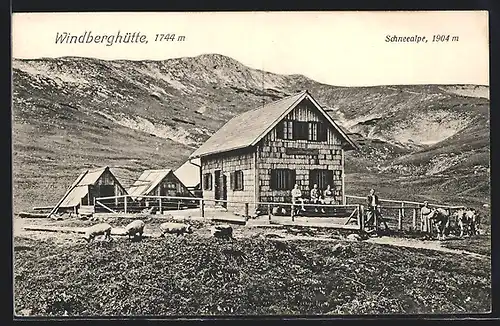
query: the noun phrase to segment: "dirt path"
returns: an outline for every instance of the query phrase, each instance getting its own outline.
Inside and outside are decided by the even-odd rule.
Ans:
[[[73,227],[50,225],[50,223],[35,223],[18,219],[14,221],[14,226],[13,230],[14,236],[23,235],[38,239],[51,238],[59,238],[60,241],[75,241],[81,237],[78,233],[82,233],[84,229],[80,227]],[[439,241],[433,240],[424,240],[383,236],[379,237],[368,238],[365,242],[378,244],[431,250],[458,255],[467,255],[479,259],[491,259],[491,257],[463,250],[452,249],[444,247]],[[280,229],[268,230],[252,228],[237,228],[235,234],[235,238],[243,238],[259,234],[275,238],[276,240],[289,241],[305,240],[308,241],[320,241],[335,242],[341,240],[338,238],[330,238],[317,235],[311,236],[292,234]],[[155,229],[150,229],[147,227],[145,231],[148,235],[153,237],[158,236]],[[122,233],[122,228],[117,228],[111,233],[117,235]],[[201,233],[208,233],[208,229],[200,229]],[[40,229],[50,229],[56,232],[47,232]]]
[[[455,254],[460,255],[469,255],[475,258],[482,259],[491,259],[491,257],[467,251],[447,248],[441,245],[439,241],[429,241],[413,239],[403,238],[398,238],[383,236],[376,238],[370,238],[365,242],[387,245],[412,248],[424,249],[437,251]]]
[[[458,255],[467,255],[479,259],[491,259],[491,257],[463,250],[452,249],[444,247],[437,241],[429,241],[413,239],[388,237],[384,236],[383,237],[369,238],[364,242],[386,245],[396,246],[401,247],[423,249],[436,251]],[[299,240],[314,241],[337,242],[340,240],[338,239],[327,238],[319,237],[294,235],[296,236],[286,235],[276,238],[276,240],[289,241]]]

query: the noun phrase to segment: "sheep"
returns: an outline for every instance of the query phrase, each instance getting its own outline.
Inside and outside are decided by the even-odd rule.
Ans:
[[[276,206],[272,208],[272,215],[277,215],[275,216],[282,215],[286,215],[286,209],[280,206]]]
[[[94,240],[96,236],[103,235],[104,235],[104,239],[109,240],[111,240],[111,230],[112,228],[110,224],[106,223],[101,223],[92,226],[86,229],[84,237],[85,240],[89,243]]]
[[[233,228],[229,225],[216,225],[211,228],[211,234],[213,237],[227,239],[232,239],[233,237],[232,232],[233,234]]]
[[[134,220],[134,221],[130,223],[125,227],[125,231],[129,238],[134,237],[138,234],[142,240],[143,231],[145,226],[145,223],[141,220]]]
[[[355,234],[350,234],[345,238],[349,241],[362,241],[362,237],[358,234],[357,234],[353,233]]]
[[[193,230],[190,224],[166,222],[160,225],[161,234],[160,237],[165,237],[166,232],[167,233],[171,234],[175,234],[178,236],[185,233],[193,233]]]

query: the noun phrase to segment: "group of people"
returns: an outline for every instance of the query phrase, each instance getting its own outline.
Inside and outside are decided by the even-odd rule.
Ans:
[[[450,230],[450,212],[443,208],[431,207],[427,201],[424,202],[421,208],[421,228],[423,231],[425,221],[432,221],[437,231],[439,240],[444,240],[446,235]],[[452,215],[455,219],[460,232],[460,238],[466,233],[470,235],[478,234],[478,228],[480,224],[480,217],[478,212],[472,208],[456,210]],[[366,226],[373,226],[375,219],[381,217],[379,199],[372,188],[367,198],[367,215]],[[385,219],[380,218],[377,222],[381,220],[385,225],[386,229],[388,229]]]
[[[334,193],[330,185],[327,185],[326,189],[322,190],[318,189],[318,185],[315,183],[309,192],[309,198],[305,197],[297,184],[296,183],[291,193],[292,197],[292,204],[299,206],[301,211],[305,211],[304,203],[317,204],[319,205],[314,208],[315,212],[319,212],[318,207],[322,213],[325,213],[324,207],[320,205],[332,205],[336,202]],[[375,193],[374,189],[371,189],[367,199],[367,220],[366,225],[373,225],[376,217],[380,217],[380,205],[378,196]],[[385,221],[383,221],[384,225]]]
[[[300,210],[305,211],[304,203],[318,204],[318,207],[314,206],[314,211],[318,213],[318,208],[320,208],[322,213],[326,213],[324,208],[319,205],[330,205],[335,204],[335,196],[333,191],[330,185],[327,185],[326,189],[322,190],[318,189],[318,185],[315,183],[309,192],[309,198],[305,198],[302,193],[297,183],[295,185],[291,193],[292,197],[292,205],[300,205]]]

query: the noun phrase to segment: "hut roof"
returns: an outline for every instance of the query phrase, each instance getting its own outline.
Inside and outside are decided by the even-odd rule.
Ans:
[[[70,188],[71,190],[66,196],[59,207],[67,208],[70,207],[74,207],[80,204],[81,198],[87,195],[89,190],[88,186],[96,183],[105,171],[109,170],[109,167],[106,166],[101,168],[91,169],[84,172],[79,175]]]
[[[199,185],[201,181],[200,178],[200,174],[199,167],[195,165],[201,165],[200,159],[195,159],[191,161],[195,164],[193,164],[189,161],[187,161],[174,172],[176,176],[185,186],[190,187],[195,187]]]
[[[172,170],[170,169],[159,169],[155,170],[145,170],[141,175],[138,180],[135,181],[128,191],[128,194],[132,196],[146,195],[152,191]]]
[[[346,149],[357,149],[358,147],[336,123],[332,119],[307,91],[303,91],[297,94],[283,98],[277,101],[269,103],[259,108],[244,113],[234,117],[230,120],[215,133],[190,156],[190,158],[196,158],[212,154],[253,146],[256,144],[271,130],[297,105],[306,98],[310,100],[325,118],[341,136],[347,144]]]

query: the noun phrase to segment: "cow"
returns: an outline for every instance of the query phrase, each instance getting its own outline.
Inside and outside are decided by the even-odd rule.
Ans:
[[[434,221],[436,229],[438,233],[438,240],[444,240],[445,238],[445,233],[447,232],[449,225],[450,218],[448,211],[442,208],[432,208],[430,213],[429,215],[429,219],[430,221]]]
[[[475,235],[479,235],[480,233],[481,220],[481,216],[479,212],[474,209],[470,209],[470,211],[469,215],[473,222],[474,229],[472,230],[474,231],[473,234]]]
[[[466,218],[465,209],[461,208],[453,213],[452,215],[456,221],[458,227],[460,231],[460,235],[458,236],[462,237],[464,235],[466,226]]]
[[[475,209],[467,208],[469,209],[460,209],[453,214],[457,221],[458,226],[460,230],[460,237],[467,235],[474,235],[478,233],[479,219],[479,215]]]

